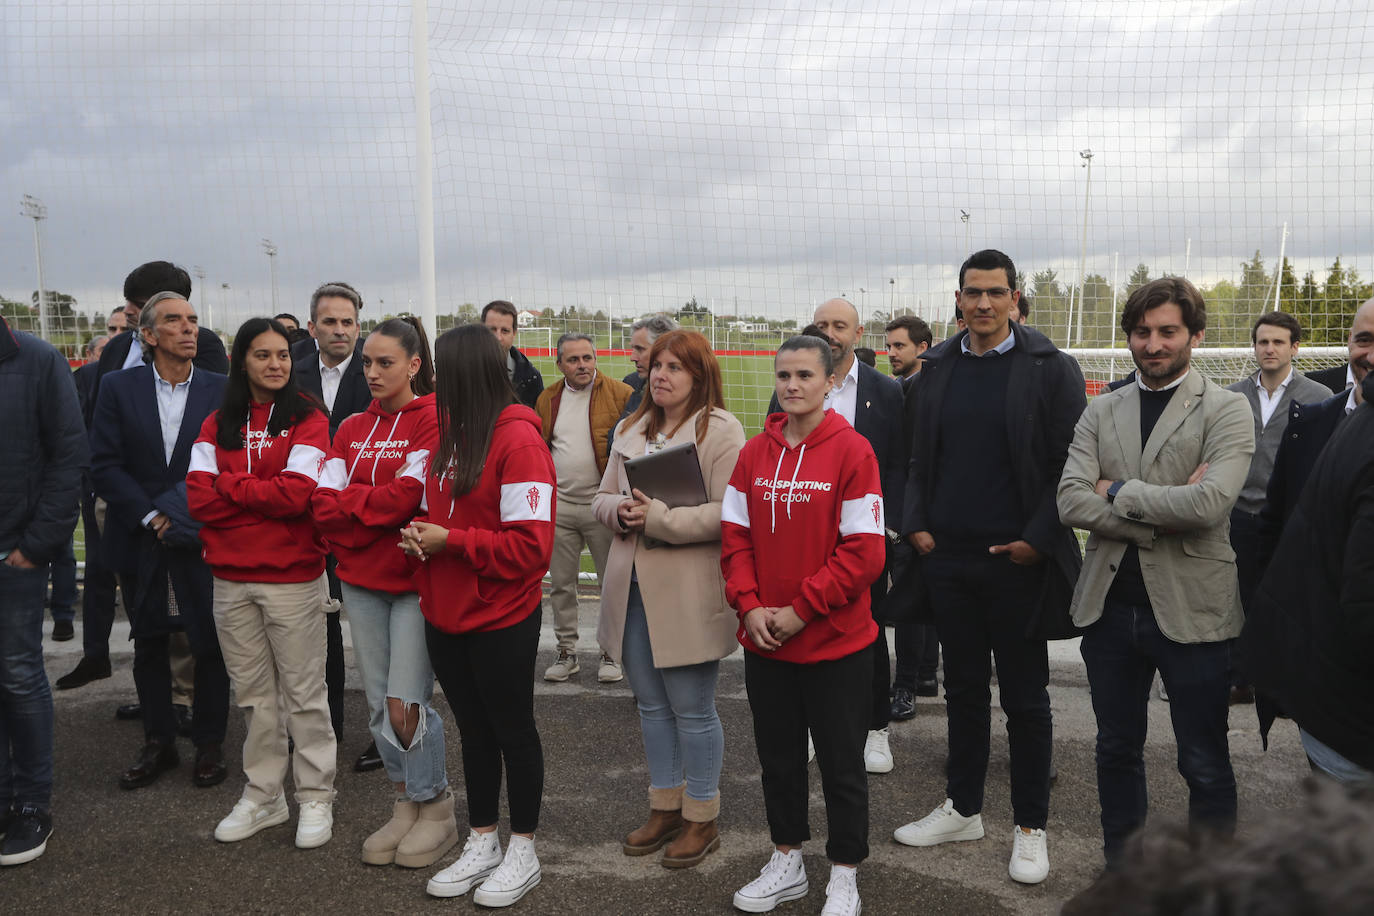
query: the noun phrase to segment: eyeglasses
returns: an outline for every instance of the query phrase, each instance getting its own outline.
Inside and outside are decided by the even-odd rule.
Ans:
[[[1005,287],[998,287],[987,289],[983,289],[971,287],[965,287],[960,290],[961,299],[976,304],[986,294],[992,302],[1004,302],[1010,297],[1012,290]]]

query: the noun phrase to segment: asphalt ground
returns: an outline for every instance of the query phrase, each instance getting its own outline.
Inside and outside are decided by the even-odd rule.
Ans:
[[[116,781],[143,743],[140,724],[114,720],[114,707],[135,700],[127,624],[121,621],[111,642],[115,676],[75,690],[54,692],[56,723],[54,832],[44,857],[24,866],[0,869],[0,910],[10,913],[389,913],[474,911],[470,897],[442,901],[423,893],[429,875],[456,857],[457,849],[432,869],[364,866],[358,858],[362,840],[388,817],[392,795],[382,772],[354,774],[351,763],[368,741],[364,698],[350,659],[346,738],[340,746],[333,841],[317,850],[296,850],[293,826],[274,827],[238,844],[217,844],[211,831],[240,795],[242,719],[232,708],[226,749],[231,777],[221,786],[200,790],[190,784],[191,745],[181,739],[182,765],[149,788],[123,792]],[[660,867],[655,856],[628,858],[620,850],[620,838],[645,817],[647,777],[633,698],[627,684],[597,684],[594,641],[596,601],[583,599],[581,622],[582,671],[566,684],[536,683],[536,708],[546,759],[545,797],[537,845],[544,881],[514,908],[524,914],[726,914],[734,891],[754,877],[771,853],[739,651],[722,664],[717,701],[726,736],[720,849],[697,868],[674,872]],[[980,841],[913,850],[891,841],[892,829],[925,814],[944,799],[945,716],[943,699],[922,699],[916,719],[891,726],[896,769],[870,778],[870,857],[859,870],[864,913],[1050,913],[1096,878],[1102,866],[1093,752],[1095,727],[1077,642],[1051,643],[1051,685],[1058,780],[1053,790],[1048,828],[1051,869],[1047,882],[1028,888],[1007,878],[1011,831],[1005,720],[994,701],[991,760],[984,813],[987,836]],[[1252,706],[1231,708],[1231,751],[1239,785],[1241,832],[1261,812],[1297,807],[1307,766],[1292,723],[1277,724],[1268,753],[1262,751]],[[1157,820],[1182,820],[1186,815],[1187,790],[1178,774],[1167,704],[1151,697],[1147,766],[1152,812]],[[780,914],[820,912],[827,878],[824,806],[814,765],[810,804],[813,839],[805,848],[811,894],[774,911]],[[449,737],[449,772],[458,800],[460,830],[466,822],[456,732],[448,705],[436,697]],[[44,644],[50,679],[70,671],[80,655],[80,622],[75,641]],[[535,677],[555,657],[551,623],[547,620]]]

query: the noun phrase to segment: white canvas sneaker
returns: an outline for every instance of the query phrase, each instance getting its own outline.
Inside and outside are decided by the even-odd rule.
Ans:
[[[857,888],[857,869],[832,864],[831,875],[826,890],[827,897],[826,902],[821,912],[821,916],[860,916],[862,907]]]
[[[471,888],[485,879],[501,865],[503,858],[498,833],[494,830],[484,834],[471,829],[461,854],[456,861],[433,876],[427,884],[426,891],[429,895],[444,898],[465,895]]]
[[[284,796],[279,796],[274,800],[264,804],[256,803],[242,797],[227,816],[219,822],[214,831],[214,838],[221,842],[236,842],[250,837],[265,828],[286,823],[289,818],[289,809]]]
[[[541,870],[532,839],[516,835],[510,838],[503,861],[481,884],[472,895],[474,903],[487,907],[505,907],[514,904],[541,882]]]
[[[310,849],[319,847],[327,843],[332,837],[332,803],[325,801],[305,801],[300,804],[295,844],[299,849]]]
[[[1027,833],[1018,826],[1014,828],[1014,843],[1008,870],[1011,879],[1024,884],[1038,884],[1046,879],[1049,869],[1046,833],[1044,829],[1035,829]]]
[[[785,854],[775,849],[769,861],[760,871],[760,876],[735,893],[733,900],[734,906],[741,911],[755,913],[770,912],[780,903],[804,897],[808,893],[809,887],[800,850],[795,849]]]
[[[867,735],[864,752],[864,758],[865,768],[868,773],[881,774],[890,772],[894,766],[894,761],[889,742],[889,729],[885,727],[878,730],[869,730]]]
[[[976,840],[984,837],[984,829],[980,814],[965,817],[955,810],[951,798],[947,800],[925,817],[896,829],[893,836],[896,841],[908,846],[925,847],[938,845],[947,842]]]

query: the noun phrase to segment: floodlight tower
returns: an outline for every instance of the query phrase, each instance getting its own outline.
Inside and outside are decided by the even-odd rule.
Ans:
[[[962,209],[960,211],[960,218],[965,226],[965,259],[971,252],[971,215],[969,211]]]
[[[204,285],[206,273],[202,266],[197,265],[192,268],[193,275],[197,278],[199,284],[200,294],[200,310],[205,321],[207,327],[213,327],[209,313],[206,309],[206,303]]]
[[[278,301],[277,270],[275,260],[278,250],[276,245],[269,239],[264,238],[261,242],[262,247],[269,259],[271,281],[272,303],[273,315],[279,312]]]
[[[49,336],[46,296],[43,274],[41,241],[39,225],[40,221],[47,218],[47,207],[38,199],[25,193],[21,199],[21,215],[33,219],[37,271],[38,301],[40,336],[46,341]]]
[[[1075,335],[1077,344],[1081,346],[1082,341],[1085,282],[1086,240],[1088,230],[1091,165],[1093,154],[1090,149],[1084,149],[1078,153],[1087,171],[1085,181],[1085,197],[1080,258],[1077,322]]]

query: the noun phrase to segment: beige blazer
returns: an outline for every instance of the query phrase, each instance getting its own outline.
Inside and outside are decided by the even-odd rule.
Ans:
[[[642,422],[631,429],[624,423],[616,430],[608,463],[592,507],[597,518],[618,535],[613,539],[606,566],[597,642],[619,662],[621,655],[631,570],[636,571],[647,620],[655,668],[675,667],[717,660],[735,651],[738,619],[726,602],[720,560],[721,502],[745,438],[741,423],[727,411],[713,408],[704,440],[696,444],[709,501],[701,506],[671,509],[654,499],[646,516],[645,533],[669,544],[647,550],[637,534],[621,530],[616,509],[630,492],[624,469],[625,460],[646,454]],[[667,441],[670,446],[695,441],[696,414]]]
[[[1160,631],[1175,642],[1190,643],[1222,640],[1240,635],[1243,621],[1233,552],[1229,540],[1229,515],[1244,485],[1255,445],[1251,412],[1245,396],[1222,389],[1195,369],[1186,375],[1142,449],[1139,388],[1134,383],[1093,398],[1078,422],[1056,496],[1062,523],[1091,532],[1070,610],[1075,625],[1086,626],[1101,618],[1105,598],[1129,542],[1137,545],[1143,578]],[[1100,479],[1125,481],[1112,503],[1095,493]],[[1184,485],[1197,466],[1205,461],[1209,466],[1200,483]]]

